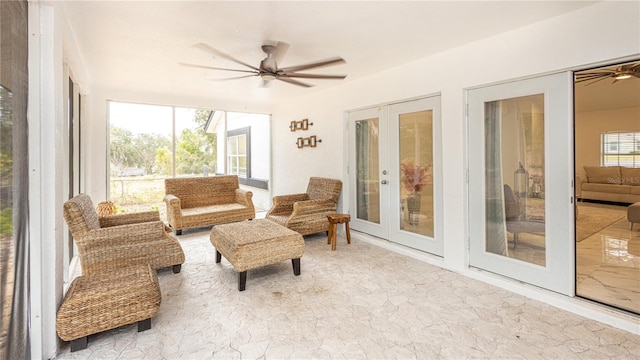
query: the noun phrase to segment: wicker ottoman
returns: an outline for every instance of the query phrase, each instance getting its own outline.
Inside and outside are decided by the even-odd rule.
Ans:
[[[298,276],[300,272],[300,259],[304,252],[305,244],[301,234],[263,218],[258,220],[245,221],[213,226],[210,235],[210,240],[216,250],[216,263],[220,263],[222,254],[230,262],[238,273],[238,291],[245,291],[246,277],[247,271],[291,259],[294,275]]]
[[[629,228],[631,232],[633,229],[633,224],[636,223],[640,223],[640,202],[638,202],[628,206],[627,211],[627,219],[629,223]]]
[[[160,306],[161,295],[156,272],[147,265],[136,265],[119,269],[115,271],[90,277],[81,275],[72,282],[57,313],[56,322],[56,329],[60,338],[65,341],[71,341],[71,352],[87,348],[87,336],[133,323],[138,322],[138,332],[151,328],[151,318],[155,316]]]

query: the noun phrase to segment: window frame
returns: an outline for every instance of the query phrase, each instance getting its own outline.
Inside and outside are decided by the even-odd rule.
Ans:
[[[268,180],[253,178],[251,174],[251,127],[244,127],[226,131],[226,139],[227,152],[229,148],[229,140],[233,137],[245,135],[246,145],[245,151],[246,159],[246,177],[238,176],[239,183],[243,185],[264,189],[268,189]],[[227,164],[226,174],[231,174],[230,163],[230,156],[228,152],[226,156]]]

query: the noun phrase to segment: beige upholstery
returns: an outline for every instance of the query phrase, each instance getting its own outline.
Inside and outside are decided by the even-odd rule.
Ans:
[[[165,179],[165,191],[166,195],[164,199],[167,211],[167,216],[170,226],[176,230],[176,234],[180,235],[183,229],[214,225],[250,219],[255,218],[255,210],[252,200],[253,193],[239,188],[239,183],[237,175],[226,175],[222,176]]]
[[[638,202],[631,205],[627,208],[627,219],[629,223],[629,230],[632,231],[634,223],[640,223],[640,202]]]
[[[306,193],[275,196],[273,199],[273,207],[270,209],[265,218],[305,235],[328,231],[328,224],[327,215],[335,213],[336,211],[342,185],[340,180],[317,177],[311,177],[309,181]]]
[[[586,178],[578,184],[581,199],[628,203],[640,202],[640,168],[633,168],[618,166],[601,167],[599,166],[584,166]]]
[[[166,230],[164,223],[160,220],[158,211],[154,211],[99,217],[89,196],[85,194],[81,194],[64,203],[63,214],[73,238],[77,245],[82,268],[83,275],[89,275],[100,274],[135,264],[149,265],[154,269],[172,266],[175,273],[180,271],[180,265],[186,260],[180,243]]]

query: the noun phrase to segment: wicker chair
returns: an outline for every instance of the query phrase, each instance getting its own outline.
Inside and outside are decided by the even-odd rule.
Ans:
[[[154,269],[172,266],[174,273],[179,273],[185,256],[180,244],[173,235],[169,234],[157,211],[152,211],[99,217],[89,196],[85,194],[80,194],[71,199],[64,204],[63,214],[72,235],[78,247],[83,275],[90,275],[113,271],[122,267],[138,264],[148,264]]]
[[[342,184],[340,180],[316,177],[311,177],[309,181],[306,193],[275,196],[273,199],[273,207],[270,209],[265,218],[284,226],[301,234],[306,235],[328,231],[328,224],[327,215],[336,212],[338,202],[341,190]]]

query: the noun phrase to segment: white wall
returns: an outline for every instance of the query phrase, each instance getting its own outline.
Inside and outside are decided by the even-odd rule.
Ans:
[[[454,49],[364,78],[346,82],[340,87],[277,104],[273,111],[273,171],[274,195],[303,190],[310,176],[318,175],[340,178],[348,185],[344,176],[346,150],[344,111],[438,92],[442,94],[442,120],[444,199],[444,261],[447,267],[461,271],[466,270],[468,262],[466,246],[466,198],[465,171],[466,153],[465,120],[463,110],[465,89],[507,80],[569,69],[577,69],[586,65],[640,54],[640,4],[636,2],[605,2],[503,34]],[[293,144],[297,135],[288,131],[289,121],[307,118],[315,124],[308,132],[321,138],[323,142],[316,149],[297,150]],[[343,199],[349,195],[349,188],[344,186]],[[343,200],[342,205],[345,210],[348,202]]]

